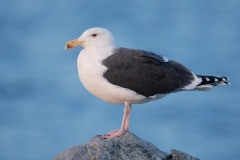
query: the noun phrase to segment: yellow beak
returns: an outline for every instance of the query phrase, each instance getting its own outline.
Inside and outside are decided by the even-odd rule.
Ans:
[[[77,46],[83,46],[81,45],[85,42],[84,41],[80,41],[77,39],[72,40],[68,41],[65,45],[65,50],[68,50],[73,48]]]

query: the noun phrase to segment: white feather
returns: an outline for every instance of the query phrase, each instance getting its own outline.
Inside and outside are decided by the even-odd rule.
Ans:
[[[192,72],[194,79],[195,80],[191,81],[193,82],[181,89],[186,90],[192,90],[196,88],[198,84],[200,84],[202,80],[202,79],[198,77],[193,73]]]

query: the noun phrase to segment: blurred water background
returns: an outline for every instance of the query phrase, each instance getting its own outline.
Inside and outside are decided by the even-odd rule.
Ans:
[[[208,75],[224,75],[230,77],[232,85],[214,88],[212,92],[183,92],[170,95],[160,100],[144,104],[133,106],[131,121],[131,131],[140,137],[155,144],[159,149],[169,152],[172,148],[182,150],[202,159],[216,160],[239,159],[240,155],[240,89],[239,85],[240,79],[239,64],[240,56],[240,0],[213,0],[209,1],[195,0],[170,1],[162,0],[123,0],[119,1],[103,0],[74,0],[70,1],[44,0],[39,1],[35,0],[2,0],[0,4],[0,130],[0,160],[7,160],[15,159],[22,160],[42,160],[53,159],[56,155],[72,146],[90,141],[92,137],[120,127],[123,111],[123,106],[110,104],[98,99],[87,92],[79,81],[77,73],[76,60],[81,47],[68,51],[64,51],[64,44],[69,40],[79,37],[84,30],[96,26],[108,28],[114,35],[118,46],[148,50],[165,56],[182,63],[196,73]]]

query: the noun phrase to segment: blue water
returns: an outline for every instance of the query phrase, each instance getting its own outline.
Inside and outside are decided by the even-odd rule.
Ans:
[[[240,88],[239,84],[240,80],[239,64],[240,56],[240,0],[221,0],[215,1],[189,0],[177,1],[155,0],[150,1],[136,0],[107,1],[79,0],[66,1],[48,0],[13,0],[0,2],[0,97],[0,160],[7,160],[15,159],[22,160],[45,160],[53,158],[62,151],[72,146],[90,141],[92,137],[120,127],[124,106],[109,104],[98,99],[87,92],[79,81],[77,73],[76,60],[81,47],[68,51],[64,51],[64,44],[69,40],[79,37],[84,30],[97,26],[108,28],[115,35],[116,43],[120,46],[149,50],[158,53],[182,63],[196,73],[208,75],[224,75],[231,78],[231,86],[216,87],[212,92],[183,92],[170,95],[160,100],[140,105],[134,105],[131,116],[131,131],[140,137],[155,144],[159,149],[169,152],[172,148],[182,150],[202,159],[217,160],[240,159]]]

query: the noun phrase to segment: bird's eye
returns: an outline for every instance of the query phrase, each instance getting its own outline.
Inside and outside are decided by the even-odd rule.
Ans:
[[[94,33],[95,34],[90,35],[93,37],[96,37],[98,35]]]

